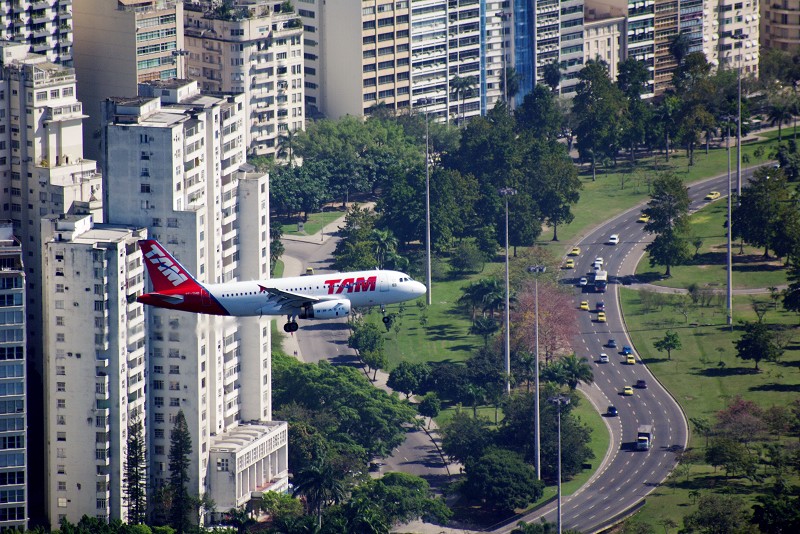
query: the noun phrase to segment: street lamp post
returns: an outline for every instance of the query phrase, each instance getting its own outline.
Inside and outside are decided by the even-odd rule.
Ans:
[[[561,534],[562,530],[562,478],[561,469],[562,465],[561,456],[561,409],[562,405],[568,405],[570,401],[569,397],[563,395],[559,395],[549,399],[551,403],[555,404],[557,407],[558,456],[557,491],[557,528],[558,534]]]
[[[727,325],[732,328],[733,323],[732,300],[732,212],[731,208],[732,204],[731,167],[730,140],[730,121],[731,117],[728,117],[727,124],[726,147],[727,151],[727,245],[726,253],[727,259],[727,290],[726,295],[727,317]]]
[[[741,206],[742,174],[741,144],[742,142],[741,132],[742,112],[742,85],[741,81],[742,71],[743,45],[743,40],[748,39],[749,34],[739,33],[732,36],[733,39],[740,41],[739,52],[739,63],[737,71],[737,84],[738,88],[737,109],[738,116],[737,127],[737,206]]]
[[[510,381],[511,377],[510,350],[510,299],[509,294],[510,290],[509,273],[509,197],[517,194],[517,190],[509,187],[504,187],[499,190],[500,196],[504,198],[505,202],[505,360],[506,382],[506,393],[510,395],[511,387]]]
[[[541,462],[540,453],[541,449],[540,430],[540,408],[539,404],[540,400],[539,369],[539,321],[538,298],[538,274],[546,272],[546,266],[542,265],[536,265],[528,267],[528,272],[534,273],[535,291],[535,373],[534,415],[535,449],[535,462],[537,479],[541,481]]]
[[[425,98],[417,102],[424,104],[425,120],[425,159],[426,181],[425,199],[426,213],[426,236],[425,240],[426,254],[426,283],[427,287],[426,298],[428,307],[432,304],[432,279],[431,256],[431,243],[430,188],[430,167],[429,144],[429,123],[428,106],[431,102],[430,98]]]

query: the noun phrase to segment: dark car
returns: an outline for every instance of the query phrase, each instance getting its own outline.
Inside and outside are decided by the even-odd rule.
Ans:
[[[612,405],[609,405],[607,409],[606,415],[609,416],[618,416],[618,411],[616,407]]]
[[[632,347],[628,346],[629,345],[624,345],[622,348],[622,354],[624,355],[628,355],[633,354],[633,352]]]
[[[604,301],[598,301],[596,304],[596,310],[599,311],[603,311],[605,310],[605,306]]]
[[[609,339],[606,345],[609,348],[617,348],[617,344],[615,339],[611,338],[613,339]]]
[[[638,379],[636,383],[636,387],[642,389],[646,389],[647,387],[647,385],[646,380],[642,379]]]

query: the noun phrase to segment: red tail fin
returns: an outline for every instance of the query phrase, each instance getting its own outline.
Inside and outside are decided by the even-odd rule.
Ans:
[[[202,287],[176,259],[172,257],[157,240],[140,240],[139,244],[144,256],[144,260],[155,292],[165,292],[174,293],[201,289]]]

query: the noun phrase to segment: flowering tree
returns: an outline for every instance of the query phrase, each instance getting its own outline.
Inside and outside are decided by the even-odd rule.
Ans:
[[[572,352],[570,343],[572,336],[578,332],[577,315],[573,297],[554,284],[540,281],[538,289],[538,318],[540,359],[542,355],[547,363],[555,358]],[[511,346],[513,351],[523,351],[535,354],[535,327],[536,321],[534,281],[527,281],[517,294],[517,302],[512,314]]]

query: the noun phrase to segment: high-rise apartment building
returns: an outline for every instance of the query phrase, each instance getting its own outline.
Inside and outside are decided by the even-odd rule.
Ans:
[[[196,3],[186,3],[184,9],[184,38],[187,54],[187,76],[198,81],[203,92],[222,92],[245,93],[246,121],[244,132],[249,155],[275,155],[278,137],[290,131],[303,130],[305,121],[303,31],[301,21],[294,9],[284,12],[288,5],[266,0],[245,0],[237,2],[222,11],[218,4],[207,1]]]
[[[46,474],[47,518],[52,526],[65,519],[75,523],[85,514],[106,521],[113,519],[127,520],[127,501],[123,489],[124,471],[127,460],[127,441],[133,425],[145,425],[145,338],[143,306],[135,300],[143,292],[144,264],[137,240],[148,237],[143,229],[98,224],[93,226],[91,215],[60,215],[45,217],[42,223],[44,248],[42,269],[45,300],[43,321],[46,368],[45,377]]]
[[[503,25],[501,2],[483,3],[478,0],[447,1],[443,0],[397,1],[375,0],[368,2],[349,0],[328,5],[318,0],[298,1],[298,12],[304,23],[306,105],[311,114],[319,111],[334,119],[349,114],[358,116],[369,115],[377,105],[398,111],[426,109],[435,119],[457,121],[483,113],[501,97],[501,81],[503,73]],[[509,48],[506,56],[513,57]]]
[[[757,76],[759,57],[759,7],[758,0],[706,0],[704,11],[703,30],[704,52],[711,63],[721,68],[732,69],[741,68],[743,75]]]
[[[28,525],[28,511],[29,489],[28,468],[30,457],[26,448],[29,436],[27,431],[28,401],[26,394],[26,308],[25,304],[26,276],[23,264],[23,254],[21,244],[14,235],[11,224],[3,222],[0,226],[0,323],[2,327],[0,331],[0,531],[26,530]]]
[[[104,106],[103,145],[105,149],[107,192],[104,204],[110,222],[146,226],[151,237],[159,239],[200,282],[218,282],[269,277],[269,212],[267,175],[248,172],[245,162],[245,99],[243,95],[220,97],[201,94],[196,81],[176,80],[141,84],[138,97],[108,99]],[[264,318],[225,318],[148,308],[148,437],[152,488],[158,488],[168,480],[169,433],[179,410],[185,414],[193,445],[190,461],[190,491],[196,495],[210,493],[215,502],[228,502],[227,485],[212,485],[210,476],[221,470],[238,482],[236,500],[248,500],[251,491],[286,488],[288,475],[285,423],[271,423],[270,322]]]
[[[672,46],[679,34],[683,40],[686,53],[698,52],[703,50],[703,0],[656,0],[654,21],[655,27],[655,55],[654,86],[655,94],[660,95],[671,86],[673,77],[677,64]]]
[[[175,0],[74,0],[74,63],[78,79],[78,96],[84,104],[88,116],[84,133],[84,146],[87,156],[97,160],[101,157],[100,136],[102,102],[109,97],[136,94],[138,84],[152,80],[164,80],[185,76],[183,49],[183,3]]]
[[[48,61],[70,67],[72,60],[72,0],[0,0],[0,41],[13,41],[25,44],[28,51],[45,57]]]
[[[11,220],[15,234],[20,240],[26,274],[26,311],[28,375],[27,395],[43,399],[42,383],[44,370],[43,353],[41,255],[42,247],[40,224],[42,217],[53,214],[94,214],[95,220],[102,221],[100,201],[102,181],[94,161],[83,159],[82,124],[85,117],[81,103],[75,98],[76,82],[74,69],[52,63],[43,56],[29,53],[27,44],[0,43],[1,64],[0,75],[0,178],[3,190],[9,191],[0,206],[1,218]],[[44,488],[44,440],[41,425],[32,425],[29,431],[28,454],[37,460],[28,463],[28,479],[32,487]],[[35,491],[29,497],[29,512],[31,517],[44,516],[44,491]],[[34,421],[43,421],[40,403],[29,405],[28,417]]]
[[[617,79],[619,62],[623,60],[626,40],[626,18],[621,16],[607,16],[596,18],[587,13],[584,23],[584,62],[591,60],[597,61],[602,60],[608,65],[609,77],[613,80]]]
[[[800,48],[800,4],[795,0],[765,0],[761,2],[760,37],[761,46],[766,49],[777,49],[794,53]]]

